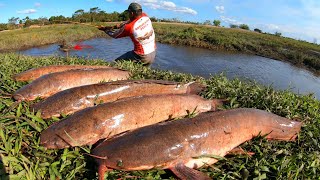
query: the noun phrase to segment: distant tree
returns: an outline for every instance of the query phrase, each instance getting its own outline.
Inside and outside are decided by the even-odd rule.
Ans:
[[[249,26],[245,24],[240,24],[239,27],[240,29],[249,30]]]
[[[214,20],[213,22],[214,26],[215,26],[219,27],[221,23],[221,21],[219,20]]]
[[[150,20],[153,22],[157,22],[159,20],[155,17],[150,17]]]
[[[280,37],[282,34],[279,32],[275,32],[275,35]]]
[[[73,15],[73,16],[77,16],[82,15],[85,13],[83,9],[78,9],[80,10],[75,11]]]
[[[127,11],[123,11],[125,12],[120,13],[119,17],[119,21],[125,21],[129,19],[129,13]]]
[[[181,21],[177,18],[173,18],[169,21],[173,22],[177,22],[180,23]]]
[[[232,24],[230,24],[230,28],[238,28],[238,25]]]
[[[53,23],[63,23],[69,19],[61,15],[59,16],[51,16],[49,19],[50,22]]]
[[[18,17],[13,17],[9,19],[8,20],[8,27],[7,25],[8,29],[15,29],[17,27],[17,23],[18,23],[20,18]]]
[[[211,21],[209,20],[207,20],[202,24],[207,25],[211,25]]]
[[[261,32],[263,31],[257,28],[255,28],[254,31],[259,33],[263,33]]]
[[[16,22],[18,22],[20,18],[18,17],[10,17],[12,18],[8,19],[8,23],[11,25],[14,25],[18,23]]]
[[[92,8],[91,7],[89,12],[92,13],[99,13],[101,11],[100,8],[96,7]]]
[[[42,17],[38,18],[38,24],[44,26],[42,25],[48,24],[49,20],[45,17]]]
[[[28,16],[27,16],[23,19],[22,19],[24,23],[24,27],[28,27],[33,24],[32,23],[32,22]]]

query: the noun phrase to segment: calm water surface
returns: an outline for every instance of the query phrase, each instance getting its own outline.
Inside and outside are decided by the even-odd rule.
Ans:
[[[190,73],[194,75],[202,76],[207,78],[213,75],[219,74],[223,72],[229,79],[238,78],[244,80],[254,80],[263,85],[271,85],[276,89],[284,90],[285,89],[291,89],[294,93],[303,94],[313,93],[317,99],[320,99],[320,78],[305,70],[293,66],[287,63],[253,55],[235,53],[219,52],[205,49],[190,47],[168,45],[158,43],[157,45],[158,49],[155,62],[151,67],[164,70],[170,70],[176,72]],[[70,51],[69,56],[76,56],[85,57],[89,59],[101,58],[107,61],[111,61],[127,51],[132,50],[133,46],[129,38],[120,39],[99,38],[80,42],[84,45],[89,45],[94,48],[87,48],[80,51]],[[23,54],[34,56],[51,56],[49,55],[65,56],[66,54],[58,49],[58,45],[50,45],[39,48],[34,48],[19,52]]]

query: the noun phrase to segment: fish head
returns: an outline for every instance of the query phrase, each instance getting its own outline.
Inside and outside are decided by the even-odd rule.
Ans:
[[[67,141],[69,140],[65,138],[51,130],[47,129],[42,132],[40,136],[40,145],[41,145],[48,149],[58,149],[67,148],[71,146],[70,142]],[[57,121],[56,123],[58,123]]]
[[[52,135],[51,138],[49,138],[42,136],[40,138],[40,144],[46,148],[49,149],[60,149],[70,147],[70,145],[66,142],[62,140],[62,139],[55,135]]]

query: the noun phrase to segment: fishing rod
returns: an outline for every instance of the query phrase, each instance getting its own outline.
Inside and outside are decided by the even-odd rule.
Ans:
[[[70,24],[75,24],[88,26],[98,28],[99,30],[106,31],[111,31],[115,29],[118,29],[124,26],[127,22],[122,22],[124,23],[117,24],[113,26],[105,26],[99,25],[87,24],[78,22],[68,21],[62,21],[64,22],[59,21],[59,23]],[[71,50],[75,50],[79,51],[88,48],[93,48],[92,46],[79,44],[74,45],[74,46],[69,44],[69,46],[66,42],[62,42],[64,43],[59,45],[59,49],[62,51],[67,52]]]
[[[128,22],[122,22],[122,23],[111,26],[109,26],[95,25],[91,24],[83,23],[71,21],[54,21],[52,22],[57,22],[61,24],[73,24],[82,25],[98,28],[100,30],[109,30],[118,29],[125,25]]]

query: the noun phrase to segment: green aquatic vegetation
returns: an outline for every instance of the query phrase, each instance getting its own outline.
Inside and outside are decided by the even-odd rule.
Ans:
[[[15,74],[31,68],[54,64],[75,64],[110,65],[132,71],[132,79],[160,79],[184,82],[196,81],[208,86],[201,95],[207,99],[218,98],[225,98],[230,101],[224,108],[252,107],[269,111],[282,116],[304,122],[301,132],[295,142],[268,141],[263,137],[258,137],[242,144],[241,148],[248,152],[254,152],[253,156],[243,155],[228,155],[214,164],[200,170],[215,179],[318,179],[320,175],[320,102],[311,95],[300,96],[293,93],[288,90],[282,91],[275,90],[271,87],[262,86],[253,82],[244,82],[237,79],[229,80],[223,75],[219,75],[206,79],[188,74],[177,73],[152,69],[128,62],[121,62],[113,64],[100,60],[87,60],[75,58],[51,57],[31,57],[14,54],[0,54],[0,179],[95,179],[97,175],[97,169],[93,158],[87,155],[91,148],[90,146],[77,147],[59,150],[47,150],[39,144],[40,132],[61,118],[54,118],[47,120],[40,119],[39,114],[30,110],[30,106],[36,102],[15,102],[10,95],[27,83],[13,81],[11,77]],[[130,179],[174,179],[174,175],[170,171],[164,170],[151,170],[149,171],[134,171],[130,172],[116,171],[108,172],[105,177],[109,179],[125,178]],[[190,116],[195,116],[191,111]]]

